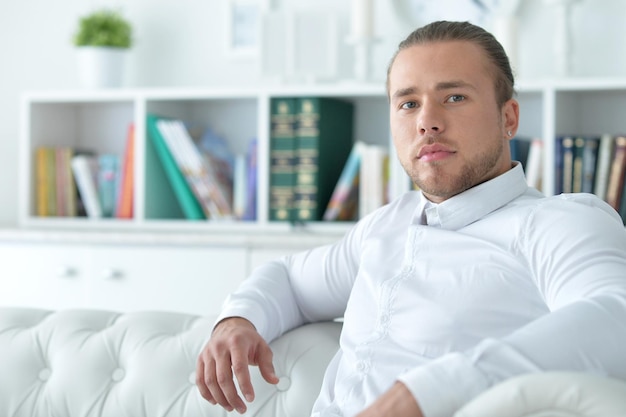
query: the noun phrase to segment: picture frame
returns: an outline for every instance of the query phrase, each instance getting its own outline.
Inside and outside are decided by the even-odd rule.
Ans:
[[[261,26],[263,15],[271,8],[271,0],[226,0],[226,26],[225,45],[227,54],[233,57],[259,57],[261,46]]]

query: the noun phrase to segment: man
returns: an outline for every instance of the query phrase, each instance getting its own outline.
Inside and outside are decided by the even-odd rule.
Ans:
[[[503,48],[489,33],[469,23],[436,22],[419,29],[402,42],[389,68],[387,81],[392,136],[400,162],[421,191],[409,192],[363,219],[338,243],[285,258],[260,267],[230,299],[198,361],[198,387],[206,400],[243,413],[246,403],[237,393],[233,376],[247,402],[254,398],[247,365],[257,365],[267,382],[277,383],[267,342],[302,323],[345,317],[339,351],[329,366],[312,416],[424,416],[429,417],[450,416],[471,399],[497,383],[523,373],[557,370],[596,372],[626,379],[626,364],[622,354],[626,341],[626,235],[619,216],[606,204],[591,195],[545,197],[527,186],[520,163],[511,161],[508,142],[516,134],[519,118],[518,103],[513,98],[513,76]]]

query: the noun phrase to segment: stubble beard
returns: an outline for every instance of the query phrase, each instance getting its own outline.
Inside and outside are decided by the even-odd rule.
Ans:
[[[453,172],[449,172],[448,166],[449,161],[434,161],[428,163],[428,172],[421,172],[418,165],[412,165],[404,168],[415,185],[427,196],[432,196],[445,200],[487,180],[492,178],[504,150],[504,141],[498,141],[498,146],[487,150],[481,154],[475,157],[472,161],[464,162],[460,169]]]

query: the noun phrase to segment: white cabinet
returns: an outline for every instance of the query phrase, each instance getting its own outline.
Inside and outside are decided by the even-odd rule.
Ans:
[[[0,306],[26,306],[51,309],[78,308],[91,308],[120,311],[159,310],[184,312],[202,315],[218,314],[224,300],[261,262],[334,241],[335,236],[318,234],[302,238],[293,234],[217,236],[203,234],[159,233],[127,233],[119,234],[86,232],[3,230],[0,234],[0,254],[3,270],[0,280]]]
[[[29,306],[37,306],[45,308],[76,307],[82,307],[88,296],[88,289],[82,277],[85,271],[89,268],[88,253],[83,247],[74,245],[47,245],[15,243],[0,243],[0,250],[3,267],[0,292],[0,305]]]
[[[0,249],[5,269],[0,286],[0,305],[30,306],[54,309],[65,308],[93,308],[119,311],[156,310],[178,311],[204,315],[219,313],[224,298],[245,279],[247,273],[246,248],[229,248],[139,245],[105,245],[43,244],[13,243],[0,245]]]
[[[225,297],[243,281],[246,275],[246,251],[242,248],[225,248],[146,246],[132,246],[121,248],[115,248],[107,246],[95,246],[90,249],[90,268],[83,278],[87,281],[88,291],[86,302],[90,307],[125,311],[134,310],[152,310],[183,311],[198,314],[218,314]]]

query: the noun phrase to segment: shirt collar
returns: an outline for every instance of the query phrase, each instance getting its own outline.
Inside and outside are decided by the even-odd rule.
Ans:
[[[420,192],[420,200],[413,219],[413,224],[423,224],[448,230],[457,230],[474,222],[510,202],[524,193],[528,187],[521,163],[515,163],[511,169],[497,177],[469,189],[438,204],[431,202]]]

